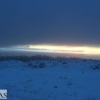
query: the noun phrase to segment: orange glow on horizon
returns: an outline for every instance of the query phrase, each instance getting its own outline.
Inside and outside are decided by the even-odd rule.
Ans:
[[[28,48],[31,49],[44,50],[50,51],[54,51],[56,54],[56,52],[59,53],[69,53],[82,54],[89,54],[96,55],[100,55],[100,47],[93,47],[89,46],[91,47],[87,46],[64,46],[66,45],[62,46],[50,45],[29,45]]]

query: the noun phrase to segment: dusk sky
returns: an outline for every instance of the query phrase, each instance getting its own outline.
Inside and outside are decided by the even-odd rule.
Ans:
[[[23,51],[27,50],[31,51],[48,52],[74,53],[72,52],[77,53],[82,54],[80,53],[87,54],[99,54],[100,56],[100,0],[0,0],[0,51],[9,50],[7,51],[14,50],[19,50],[19,49]]]

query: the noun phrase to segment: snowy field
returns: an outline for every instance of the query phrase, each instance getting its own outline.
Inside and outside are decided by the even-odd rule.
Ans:
[[[37,60],[25,62],[19,61],[10,60],[8,61],[0,61],[0,89],[7,89],[7,100],[100,100],[100,61],[93,60],[89,60],[77,59],[76,60],[72,59],[67,59],[69,60]]]

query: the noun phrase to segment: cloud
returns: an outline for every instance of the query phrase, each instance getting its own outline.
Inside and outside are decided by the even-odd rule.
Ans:
[[[100,30],[99,28],[100,24],[99,20],[100,16],[100,8],[99,4],[100,2],[99,0],[95,1],[94,0],[88,1],[83,1],[77,0],[77,3],[75,0],[69,1],[71,0],[49,0],[51,1],[43,0],[44,1],[36,0],[26,0],[22,1],[18,0],[16,1],[10,0],[6,2],[2,0],[0,2],[0,20],[1,18],[0,25],[0,47],[6,47],[20,45],[31,45],[29,44],[36,45],[43,44],[62,45],[83,45],[81,46],[88,45],[86,46],[95,45],[100,45],[100,38],[99,40],[100,34]]]

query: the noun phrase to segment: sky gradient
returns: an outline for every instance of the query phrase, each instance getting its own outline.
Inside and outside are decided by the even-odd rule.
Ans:
[[[7,48],[15,47],[17,48],[18,46],[22,47],[26,45],[28,46],[31,45],[39,45],[58,46],[63,46],[82,47],[89,47],[91,50],[91,47],[99,50],[100,46],[100,0],[0,0],[0,50],[4,47],[7,51]],[[70,49],[73,50],[75,49]],[[92,51],[95,52],[97,51]]]

